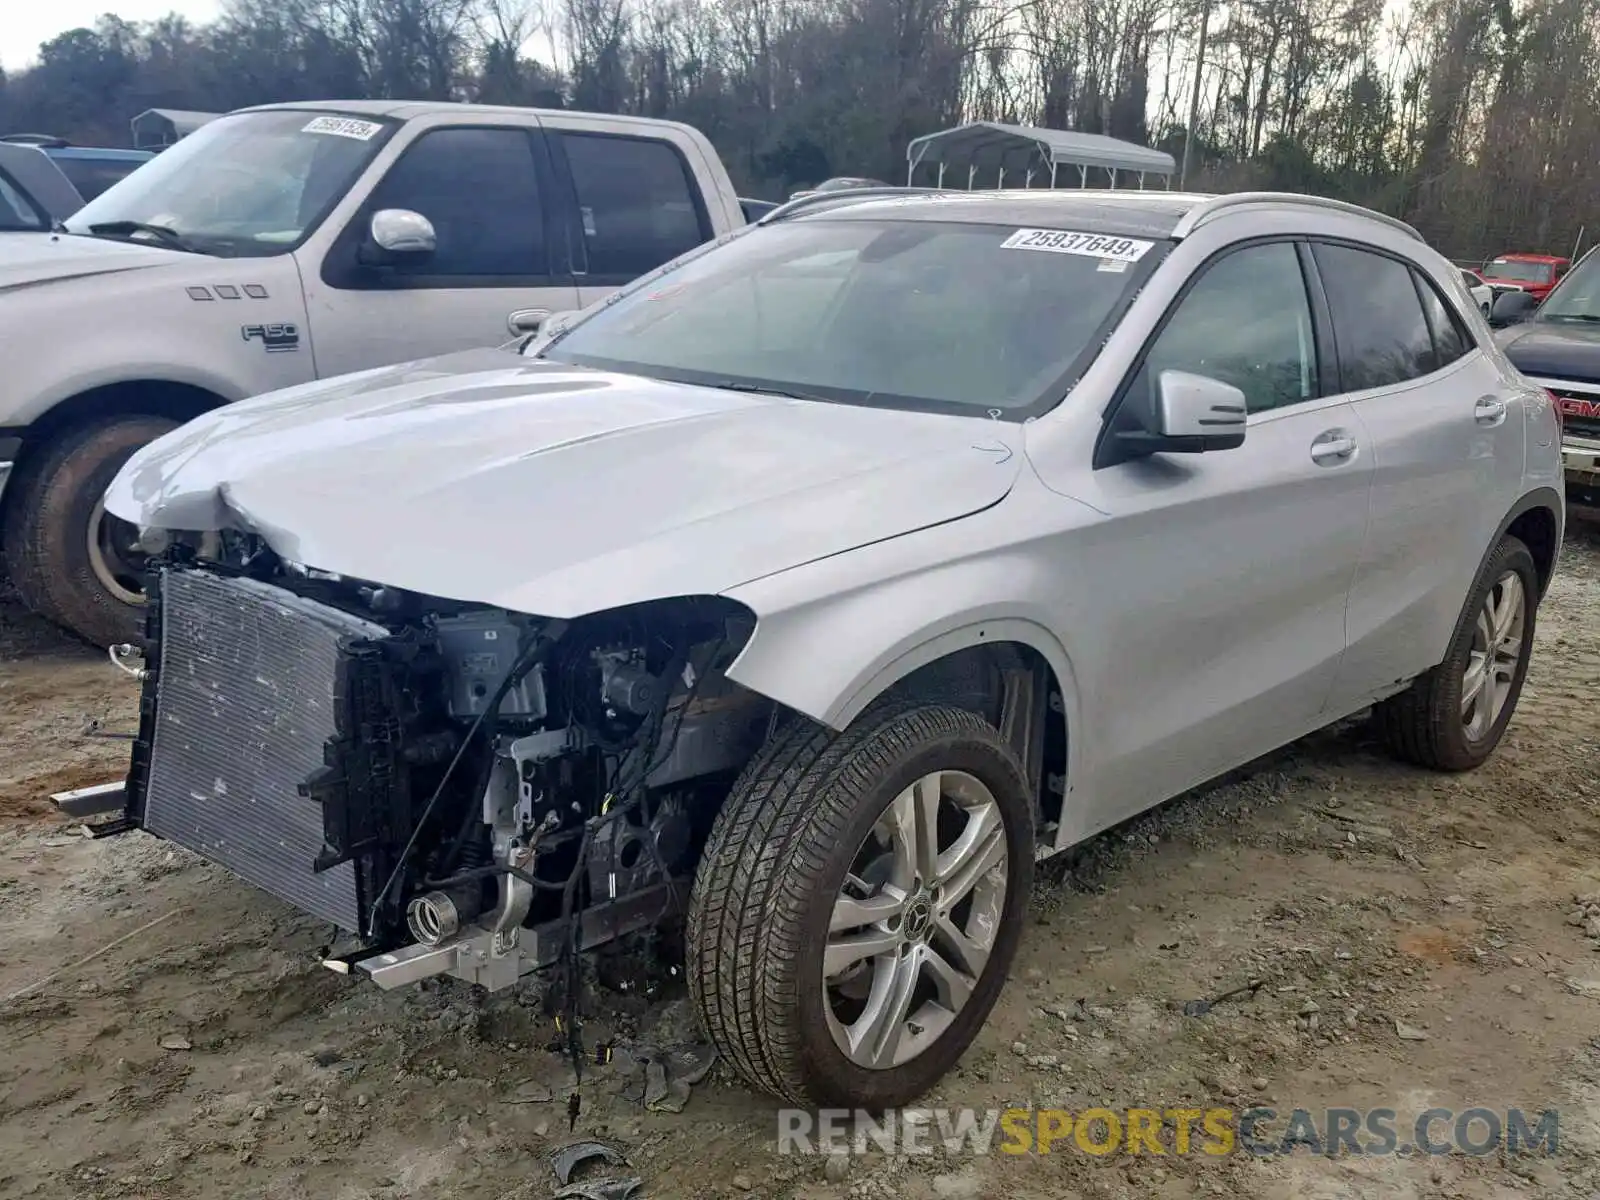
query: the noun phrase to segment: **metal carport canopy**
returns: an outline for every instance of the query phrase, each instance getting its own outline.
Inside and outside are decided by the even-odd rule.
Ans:
[[[966,160],[970,186],[980,166],[992,164],[999,171],[1002,182],[1007,169],[1025,170],[1029,181],[1038,165],[1048,166],[1053,184],[1058,166],[1076,166],[1084,179],[1091,168],[1110,171],[1115,185],[1115,172],[1128,171],[1141,175],[1151,174],[1169,177],[1177,171],[1172,155],[1107,136],[983,121],[925,135],[908,143],[908,186],[917,167],[924,163],[939,163],[941,187],[946,166]]]

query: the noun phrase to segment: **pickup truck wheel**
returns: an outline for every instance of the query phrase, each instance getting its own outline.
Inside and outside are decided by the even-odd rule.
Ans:
[[[698,870],[688,921],[691,992],[718,1051],[749,1084],[792,1101],[882,1109],[907,1103],[931,1088],[959,1059],[992,1009],[1016,952],[1033,872],[1032,810],[1024,774],[997,730],[972,713],[950,706],[899,704],[872,708],[840,735],[803,719],[779,728],[737,780],[719,816]]]
[[[89,641],[102,646],[137,639],[142,629],[142,560],[131,548],[138,531],[104,511],[103,495],[114,476],[135,450],[176,426],[174,421],[154,416],[122,416],[73,429],[26,461],[5,510],[4,550],[11,577],[24,604]]]
[[[1526,676],[1532,647],[1539,582],[1533,557],[1523,542],[1509,534],[1500,541],[1478,575],[1443,662],[1417,680],[1406,691],[1379,704],[1373,713],[1380,734],[1395,756],[1428,768],[1455,771],[1477,768],[1493,752],[1513,714]]]

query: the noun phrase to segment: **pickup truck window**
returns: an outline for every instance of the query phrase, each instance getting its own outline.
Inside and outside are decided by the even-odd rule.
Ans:
[[[711,236],[681,154],[668,143],[653,139],[565,132],[558,135],[568,163],[579,210],[589,277],[616,276],[620,280],[635,278],[703,242]]]
[[[1551,264],[1547,263],[1512,260],[1502,258],[1491,261],[1484,270],[1484,275],[1491,278],[1540,284],[1550,281],[1552,273]]]
[[[366,118],[342,117],[307,109],[236,113],[211,121],[105,191],[65,222],[70,233],[93,236],[93,226],[137,224],[163,226],[180,236],[187,249],[228,257],[267,257],[293,250],[316,227],[391,132],[391,123]]]
[[[441,128],[424,134],[406,150],[375,190],[367,206],[368,212],[389,208],[413,210],[433,223],[437,251],[414,264],[395,268],[402,273],[439,277],[534,276],[549,272],[541,199],[530,132],[517,128]]]

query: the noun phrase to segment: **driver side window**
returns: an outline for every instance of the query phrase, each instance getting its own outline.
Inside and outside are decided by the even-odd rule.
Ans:
[[[435,229],[437,250],[424,261],[405,265],[396,270],[446,280],[541,276],[549,272],[538,174],[530,132],[508,128],[445,128],[426,132],[408,147],[375,190],[367,206],[368,212],[389,208],[413,210],[427,218]]]
[[[1209,265],[1172,314],[1150,348],[1134,384],[1134,397],[1150,396],[1161,370],[1178,370],[1206,376],[1238,387],[1245,395],[1251,414],[1300,402],[1318,395],[1319,381],[1313,321],[1296,245],[1287,242],[1252,245],[1232,252]]]

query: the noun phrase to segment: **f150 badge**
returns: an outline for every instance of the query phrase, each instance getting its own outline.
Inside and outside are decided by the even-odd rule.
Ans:
[[[291,323],[249,324],[240,328],[244,341],[260,340],[267,352],[298,351],[300,337],[297,325]]]

